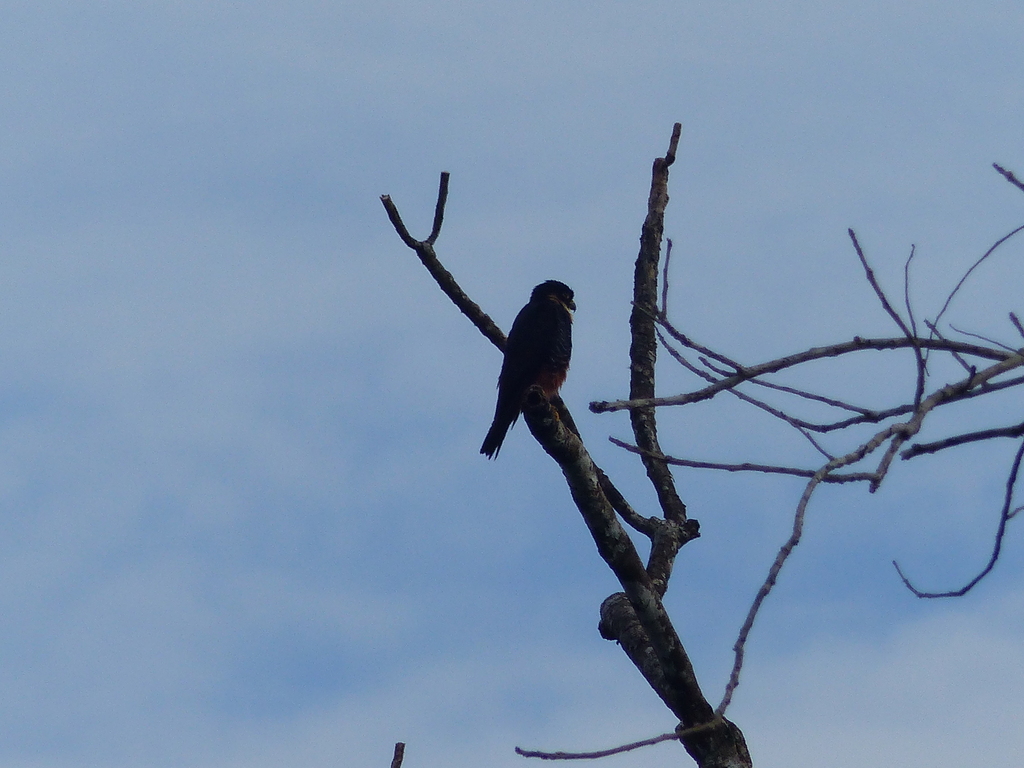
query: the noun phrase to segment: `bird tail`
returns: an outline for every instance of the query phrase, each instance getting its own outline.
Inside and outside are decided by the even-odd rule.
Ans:
[[[483,442],[480,453],[485,455],[489,458],[493,458],[497,455],[509,429],[511,427],[514,420],[501,419],[496,417],[493,422]]]

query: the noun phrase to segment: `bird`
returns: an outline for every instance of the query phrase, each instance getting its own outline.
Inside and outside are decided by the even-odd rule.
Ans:
[[[548,280],[534,287],[528,302],[517,315],[508,334],[504,358],[497,384],[498,394],[493,421],[479,452],[490,458],[496,457],[508,431],[519,417],[526,392],[532,385],[539,385],[549,399],[557,393],[567,377],[572,345],[571,337],[573,313],[576,309],[573,290],[563,283],[555,280]]]

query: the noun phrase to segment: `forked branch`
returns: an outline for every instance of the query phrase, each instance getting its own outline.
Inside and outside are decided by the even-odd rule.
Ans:
[[[680,545],[697,535],[696,521],[650,518],[643,518],[635,513],[589,456],[567,409],[559,398],[549,401],[540,387],[533,387],[527,394],[522,411],[531,433],[561,468],[573,498],[601,554],[621,584],[630,615],[634,617],[645,640],[646,651],[633,659],[650,683],[685,727],[703,726],[682,736],[685,747],[701,766],[750,766],[750,760],[742,735],[734,724],[716,716],[700,689],[688,657],[661,601],[671,567],[671,560]],[[440,263],[432,246],[440,231],[448,185],[447,174],[443,174],[435,214],[435,224],[430,237],[420,242],[410,236],[393,202],[387,195],[381,198],[393,225],[405,244],[414,250],[443,291],[490,341],[502,349],[506,338],[489,317],[462,290],[453,277]],[[663,565],[645,567],[633,543],[616,516],[616,511],[652,539],[652,551],[664,551]],[[665,167],[674,153],[675,137]]]

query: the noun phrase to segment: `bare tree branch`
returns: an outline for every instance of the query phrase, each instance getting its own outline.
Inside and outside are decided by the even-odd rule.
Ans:
[[[391,768],[401,768],[404,759],[405,743],[398,742],[395,744],[393,760],[392,759]]]
[[[920,402],[925,388],[926,369],[925,362],[916,334],[906,324],[889,302],[865,256],[853,230],[848,228],[849,237],[852,241],[869,283],[879,299],[883,307],[911,343],[914,352],[917,369],[917,382],[913,400],[915,409]],[[906,266],[909,268],[909,258]]]
[[[657,286],[661,244],[664,228],[664,215],[668,200],[668,185],[669,167],[674,163],[681,131],[681,124],[675,123],[666,156],[654,160],[647,215],[642,229],[639,252],[635,263],[633,307],[630,319],[631,336],[630,355],[630,398],[648,398],[655,396],[655,367],[657,352],[654,321],[658,297]],[[686,509],[676,490],[672,474],[665,463],[649,456],[643,456],[643,461],[647,474],[655,490],[667,522],[682,526],[687,520]],[[648,567],[661,594],[666,590],[676,554],[680,545],[677,537],[663,536],[652,549]],[[660,453],[654,408],[631,410],[630,417],[637,444],[653,452]]]
[[[1017,351],[1014,347],[1009,346],[998,341],[979,334],[964,330],[950,324],[950,328],[957,333],[977,339],[1010,352]]]
[[[744,367],[737,362],[711,349],[697,343],[678,330],[668,319],[664,313],[660,313],[656,318],[657,323],[663,327],[674,339],[684,346],[727,366],[737,372],[743,371]]]
[[[959,589],[951,591],[934,593],[921,591],[912,585],[896,561],[893,564],[905,586],[919,598],[930,598],[959,597],[964,595],[980,582],[993,568],[999,557],[1007,523],[1020,509],[1012,509],[1013,493],[1022,459],[1024,455],[1024,441],[1016,453],[1006,485],[1005,497],[990,559],[984,568],[969,582]]]
[[[810,439],[805,430],[822,433],[840,430],[859,424],[878,423],[892,417],[913,412],[914,406],[910,403],[891,408],[877,411],[854,405],[828,397],[759,379],[750,379],[750,383],[825,404],[838,409],[853,411],[860,416],[826,424],[814,423],[794,416],[733,389],[728,390],[745,401],[788,423]],[[671,336],[685,346],[705,353],[717,360],[725,360],[727,365],[741,373],[750,369],[696,343],[677,330],[666,318],[661,317],[658,322]],[[961,393],[950,401],[969,399],[1000,389],[1012,387],[1024,382],[1024,377],[1005,380],[997,383],[986,382],[982,388]],[[659,336],[660,341],[674,359],[696,375],[712,383],[721,382],[689,362],[663,336]],[[955,357],[969,374],[973,375],[977,367],[969,365],[954,348],[944,349]],[[722,370],[702,359],[705,365],[722,376],[728,376],[729,372]],[[941,342],[948,342],[931,324],[925,321]],[[813,445],[828,458],[833,458],[812,440]],[[989,357],[995,357],[1000,353],[996,351]],[[922,339],[922,344],[927,346],[926,341]],[[864,340],[855,339],[859,344]]]
[[[691,468],[710,469],[731,472],[758,472],[768,474],[780,474],[810,478],[814,476],[818,470],[779,466],[766,465],[746,462],[737,464],[691,460],[663,454],[656,457],[669,464]],[[873,472],[869,473],[828,474],[821,482],[838,484],[873,480],[877,475]],[[630,452],[640,455],[644,453],[643,449],[613,437],[608,437],[611,443]]]
[[[970,373],[976,368],[970,364],[956,351],[950,351],[951,356],[959,363],[964,370]],[[936,325],[925,319],[924,322],[929,329],[933,337],[945,340],[945,336],[941,332]]]
[[[531,758],[539,758],[545,760],[568,760],[597,759],[623,753],[647,746],[671,740],[679,740],[679,735],[673,732],[634,742],[609,749],[587,752],[572,753],[563,751],[549,752],[526,750],[516,747],[514,752],[521,756]]]
[[[867,416],[877,413],[870,409],[858,406],[830,397],[760,379],[752,379],[749,383],[758,386],[793,395],[800,398],[824,404],[834,408],[845,410]],[[723,371],[721,375],[728,375]]]
[[[910,267],[916,252],[916,246],[912,244],[910,253],[904,265],[904,302],[913,336],[917,337],[917,327],[910,298]]]
[[[671,238],[666,238],[666,250],[662,273],[662,291],[661,304],[658,312],[663,315],[667,313],[667,309],[669,277],[669,267],[672,254],[673,242]]]
[[[804,431],[826,432],[844,428],[859,423],[875,423],[895,415],[911,412],[913,407],[908,405],[886,411],[876,411],[847,403],[839,400],[760,379],[750,379],[749,383],[794,395],[801,398],[860,414],[858,418],[824,425],[810,422],[785,413],[760,401],[740,393],[736,389],[729,390],[742,399],[785,421],[804,433],[827,458],[833,458],[812,440]],[[712,383],[720,381],[692,364],[662,336],[658,336],[662,343],[676,361],[698,376]],[[704,352],[712,352],[697,344],[680,332],[665,317],[660,317],[658,323],[684,346]],[[711,353],[716,360],[729,361],[725,363],[737,372],[748,370],[743,366],[717,353]],[[724,377],[732,375],[701,357],[701,362],[707,367]]]
[[[686,728],[707,722],[715,715],[701,691],[689,659],[663,605],[657,588],[599,486],[596,468],[581,441],[555,417],[540,387],[530,387],[522,412],[533,436],[562,469],[574,501],[583,516],[601,555],[618,579],[643,632],[658,661],[654,668],[656,677],[647,679]],[[684,739],[684,745],[700,764],[705,764],[700,757],[713,741],[720,752],[723,738],[729,742],[734,753],[745,754],[746,748],[738,729],[731,723],[723,720],[720,726]]]
[[[651,539],[655,537],[664,521],[658,518],[646,518],[636,512],[603,471],[598,467],[598,475],[602,490],[615,510],[629,526]],[[693,539],[700,535],[695,529]]]
[[[868,281],[886,312],[894,321],[907,338],[913,338],[912,332],[898,313],[891,305],[877,280],[873,270],[868,263],[854,231],[848,228],[848,233],[863,268]]]
[[[499,350],[504,351],[506,339],[504,334],[493,321],[462,289],[451,274],[439,261],[434,250],[433,245],[440,233],[448,191],[449,172],[442,172],[432,232],[426,240],[419,241],[412,238],[403,222],[396,206],[389,195],[381,195],[381,200],[396,231],[405,244],[415,252],[443,292],[447,295],[458,308]]]
[[[431,245],[435,243],[440,233],[443,222],[446,203],[447,202],[450,174],[447,172],[442,172],[440,180],[438,196],[435,207],[435,214],[431,233],[428,237],[425,242]]]
[[[734,647],[734,664],[722,700],[716,710],[716,714],[723,714],[729,705],[738,683],[744,660],[747,638],[765,598],[770,594],[786,561],[800,541],[802,535],[807,506],[815,489],[834,470],[857,462],[876,449],[893,435],[897,427],[891,426],[875,435],[872,439],[845,456],[839,457],[829,462],[816,471],[806,486],[797,506],[791,535],[779,551],[764,582],[758,591],[740,631]]]
[[[932,409],[952,400],[964,392],[977,388],[989,380],[1005,372],[1024,365],[1024,354],[1014,354],[1006,359],[974,374],[961,381],[950,384],[934,392],[922,401],[908,422],[898,425],[898,429],[885,452],[877,470],[878,478],[870,484],[870,492],[876,491],[885,475],[892,460],[905,442],[918,433],[926,416]]]
[[[515,752],[521,756],[537,758],[547,760],[564,760],[597,759],[619,754],[666,741],[679,740],[685,737],[708,729],[721,723],[721,718],[716,718],[709,722],[688,728],[679,727],[673,732],[607,749],[597,751],[573,753],[561,751],[549,752],[526,750],[516,747]]]
[[[809,441],[827,460],[833,457],[818,442],[810,433],[807,428],[792,417],[780,410],[764,402],[754,398],[735,388],[728,391],[739,399],[752,405],[774,416],[790,425]],[[682,354],[668,343],[663,334],[659,330],[658,335],[659,340],[674,359],[696,375],[710,382],[715,382],[718,380],[713,376],[691,364]],[[711,363],[702,358],[702,362],[713,370],[717,370]],[[765,383],[756,380],[752,383]]]
[[[1009,318],[1022,337],[1024,339],[1024,326],[1013,311],[1009,313]]]
[[[942,450],[967,443],[986,440],[1001,437],[1019,437],[1024,436],[1024,422],[1013,426],[978,431],[949,437],[942,440],[929,443],[915,444],[901,453],[901,458],[905,460],[921,455],[935,453]]]
[[[1008,181],[1019,189],[1024,190],[1024,184],[1015,176],[1013,172],[1006,169],[996,163],[993,163],[993,167]]]
[[[675,396],[612,401],[595,401],[590,403],[590,411],[600,413],[627,409],[675,405],[684,405],[709,399],[721,392],[745,381],[768,374],[775,373],[810,361],[835,357],[867,349],[886,350],[913,348],[913,343],[908,338],[870,339],[856,337],[850,341],[823,347],[817,347],[798,353],[757,365],[743,368],[740,372],[700,390]],[[938,339],[917,339],[922,348],[946,351],[956,351],[962,354],[992,360],[1005,360],[1010,355],[1004,352],[967,343]]]
[[[947,310],[956,294],[957,294],[972,273],[997,249],[1008,240],[1020,232],[1024,230],[1024,225],[1013,230],[995,242],[964,274],[948,296],[943,306],[934,321],[934,325],[938,325],[940,320]]]

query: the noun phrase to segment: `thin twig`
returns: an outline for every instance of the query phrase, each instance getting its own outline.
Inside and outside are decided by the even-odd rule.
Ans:
[[[934,320],[934,324],[938,325],[941,318],[944,314],[955,296],[975,269],[979,266],[1000,246],[1015,235],[1024,230],[1024,225],[1021,225],[998,240],[968,269],[948,296],[942,308]]]
[[[818,470],[750,463],[733,464],[685,459],[658,453],[655,457],[669,464],[691,468],[720,470],[730,472],[758,472],[768,474],[779,474],[809,478],[814,476]],[[822,482],[839,484],[843,483],[863,481],[872,481],[875,477],[875,473],[830,474],[824,477]],[[639,447],[613,437],[608,437],[609,441],[615,445],[628,451],[640,455],[648,453]]]
[[[827,459],[834,458],[811,434],[807,427],[800,423],[799,420],[768,404],[734,388],[728,391],[739,399],[756,407],[785,422],[795,429],[810,442],[813,447]],[[679,351],[672,347],[662,333],[658,330],[658,339],[674,359],[687,369],[709,382],[718,381],[715,377],[698,368],[688,361]],[[702,357],[702,362],[709,368],[716,370],[715,366]],[[756,380],[752,383],[764,383]]]
[[[822,446],[818,442],[803,425],[799,424],[797,420],[780,410],[737,389],[730,389],[730,393],[739,399],[752,405],[787,423],[795,429],[810,442],[812,446],[828,459],[832,458],[831,454]],[[657,333],[659,341],[676,361],[696,375],[712,383],[718,381],[714,376],[696,367],[668,342],[659,329]],[[716,368],[704,358],[699,359],[709,368],[716,371]]]
[[[759,379],[751,379],[749,383],[793,395],[805,399],[825,404],[838,409],[846,410],[863,415],[874,413],[869,409],[853,405],[839,400],[780,384]],[[727,376],[731,374],[719,368],[709,361],[701,357],[701,362],[705,364],[708,368],[723,376]]]
[[[1015,348],[1002,343],[985,336],[958,328],[950,323],[950,328],[954,331],[963,335],[978,339],[1011,352],[1016,352]]]
[[[681,725],[673,732],[604,750],[582,753],[529,751],[516,747],[515,752],[522,756],[553,760],[595,759],[622,753],[666,741],[679,740],[717,726],[726,722],[723,717],[717,715],[706,722],[685,728]]]
[[[914,336],[917,336],[917,327],[910,299],[910,266],[916,252],[916,245],[912,244],[910,253],[904,265],[904,297],[905,305],[910,323],[911,330]]]
[[[679,740],[680,736],[675,731],[650,738],[608,749],[588,752],[573,753],[561,751],[553,752],[547,752],[531,750],[525,750],[519,747],[515,747],[516,754],[524,757],[548,760],[570,760],[597,759],[626,752],[670,740]]]
[[[960,354],[954,351],[949,352],[953,358],[969,373],[975,370],[975,366],[970,365]],[[946,338],[937,327],[937,326],[926,319],[923,321],[935,338],[944,339]]]
[[[911,342],[914,351],[917,370],[917,380],[913,402],[915,407],[919,404],[924,392],[926,373],[925,361],[916,335],[891,305],[876,278],[872,269],[868,263],[856,236],[852,229],[848,229],[848,234],[853,243],[855,250],[864,270],[868,281],[886,311]]]
[[[891,317],[907,338],[913,338],[913,334],[902,318],[889,302],[865,256],[855,233],[852,229],[848,229],[848,235],[852,242],[867,279],[887,314]]]
[[[843,430],[853,426],[865,424],[878,424],[889,418],[913,412],[914,408],[912,404],[909,403],[879,411],[871,411],[863,415],[851,417],[840,421],[824,424],[817,424],[805,423],[806,428],[815,432],[824,433]]]
[[[738,372],[744,371],[744,366],[733,360],[709,348],[699,344],[688,337],[676,328],[662,312],[656,318],[657,323],[663,327],[673,338],[684,346],[713,359],[714,359]]]
[[[1006,485],[1005,497],[990,559],[984,568],[973,579],[960,589],[944,592],[931,593],[921,591],[912,585],[896,561],[893,564],[905,586],[916,596],[920,598],[931,598],[960,597],[967,593],[987,575],[993,568],[999,557],[1007,523],[1021,508],[1012,509],[1012,503],[1013,493],[1022,459],[1024,455],[1024,441],[1016,454]]]
[[[754,379],[749,383],[789,394],[808,400],[821,403],[837,409],[845,410],[867,416],[877,412],[870,409],[844,402],[837,399],[802,390],[796,388],[759,379]]]
[[[993,167],[1008,181],[1019,189],[1024,190],[1024,182],[1022,182],[1015,176],[1013,172],[1006,169],[996,163],[993,163]]]
[[[1024,422],[1021,423],[1013,426],[984,430],[952,436],[941,440],[929,443],[915,444],[901,453],[901,458],[905,460],[921,455],[935,453],[944,449],[972,442],[982,441],[1002,437],[1024,437]]]
[[[734,647],[734,664],[721,702],[715,711],[719,715],[723,715],[730,703],[737,687],[744,660],[746,643],[758,613],[766,597],[770,594],[785,563],[801,539],[807,506],[816,487],[836,469],[856,463],[875,450],[893,435],[895,427],[891,426],[878,433],[870,440],[848,454],[830,461],[814,473],[803,491],[795,512],[792,532],[789,538],[780,549],[763,584],[758,591],[740,631]]]
[[[1023,338],[1024,336],[1024,326],[1013,311],[1009,313],[1009,318],[1011,322],[1015,327]]]

